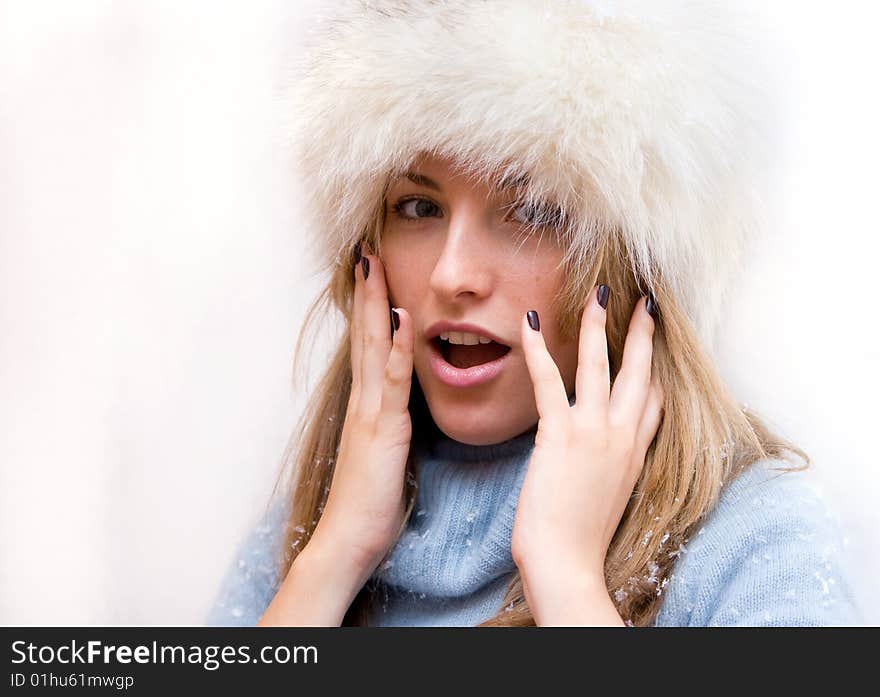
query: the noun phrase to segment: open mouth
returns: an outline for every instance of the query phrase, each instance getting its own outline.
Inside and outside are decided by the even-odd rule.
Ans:
[[[508,353],[512,348],[494,341],[472,345],[455,344],[436,336],[432,342],[445,361],[454,367],[464,369],[491,362]]]

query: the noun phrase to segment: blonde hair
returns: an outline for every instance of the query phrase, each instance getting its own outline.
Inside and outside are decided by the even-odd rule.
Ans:
[[[645,466],[610,545],[605,564],[606,587],[624,621],[635,626],[651,625],[659,610],[665,583],[688,539],[717,502],[723,486],[756,461],[767,459],[789,460],[783,470],[804,469],[811,461],[804,451],[771,432],[763,418],[741,406],[722,381],[690,321],[660,276],[653,280],[651,289],[660,309],[654,336],[653,370],[664,392],[664,415],[657,434],[646,455]],[[354,285],[351,261],[344,258],[333,268],[329,282],[311,307],[296,346],[294,372],[300,363],[304,338],[312,327],[320,327],[332,304],[345,318],[345,331],[284,452],[281,476],[288,470],[291,512],[280,564],[282,579],[298,553],[306,546],[319,520],[329,491],[351,385],[349,333]],[[599,231],[598,253],[587,268],[576,269],[564,259],[564,283],[556,299],[557,318],[564,335],[576,336],[587,294],[599,281],[612,287],[606,327],[612,381],[619,370],[629,321],[635,302],[646,292],[617,234]],[[535,622],[526,603],[519,573],[515,573],[497,613],[479,626],[533,626]],[[414,435],[435,427],[415,378],[410,403]],[[366,625],[373,589],[368,582],[353,601],[342,625]],[[414,505],[418,472],[410,456],[405,485],[408,504],[402,533]],[[382,214],[379,210],[371,230],[363,231],[367,243],[381,255]],[[794,453],[802,459],[800,467],[788,459]]]

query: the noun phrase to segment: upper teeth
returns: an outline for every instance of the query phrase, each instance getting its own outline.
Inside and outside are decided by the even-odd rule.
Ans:
[[[446,332],[440,334],[440,338],[454,344],[472,345],[481,344],[487,344],[492,342],[493,340],[474,333],[464,332]]]

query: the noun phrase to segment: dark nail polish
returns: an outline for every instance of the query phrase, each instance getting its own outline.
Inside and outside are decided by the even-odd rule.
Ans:
[[[530,310],[527,314],[527,318],[530,326],[533,330],[538,331],[540,330],[540,323],[538,314],[535,310]]]
[[[359,240],[355,245],[353,250],[354,266],[361,262],[361,250],[360,252],[361,243]]]
[[[657,305],[656,301],[651,293],[649,293],[648,298],[646,302],[646,310],[652,317],[656,317],[657,313]]]
[[[392,333],[399,329],[400,324],[400,320],[398,312],[392,308],[391,312],[392,328]]]
[[[369,259],[365,256],[361,258],[361,263],[364,279],[366,281],[369,275],[370,269]]]
[[[610,287],[603,284],[599,286],[598,291],[597,297],[599,305],[606,310],[610,294]]]

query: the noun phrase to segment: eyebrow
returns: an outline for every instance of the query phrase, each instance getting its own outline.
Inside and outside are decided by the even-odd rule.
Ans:
[[[517,177],[508,176],[501,179],[495,184],[497,191],[502,191],[511,188],[518,188],[523,186],[529,182],[529,175],[525,174]],[[432,179],[424,175],[409,171],[404,176],[409,180],[418,185],[438,191],[442,191],[440,185]]]
[[[438,191],[441,191],[440,186],[433,180],[426,176],[413,172],[406,172],[405,177],[414,183],[418,185]]]

